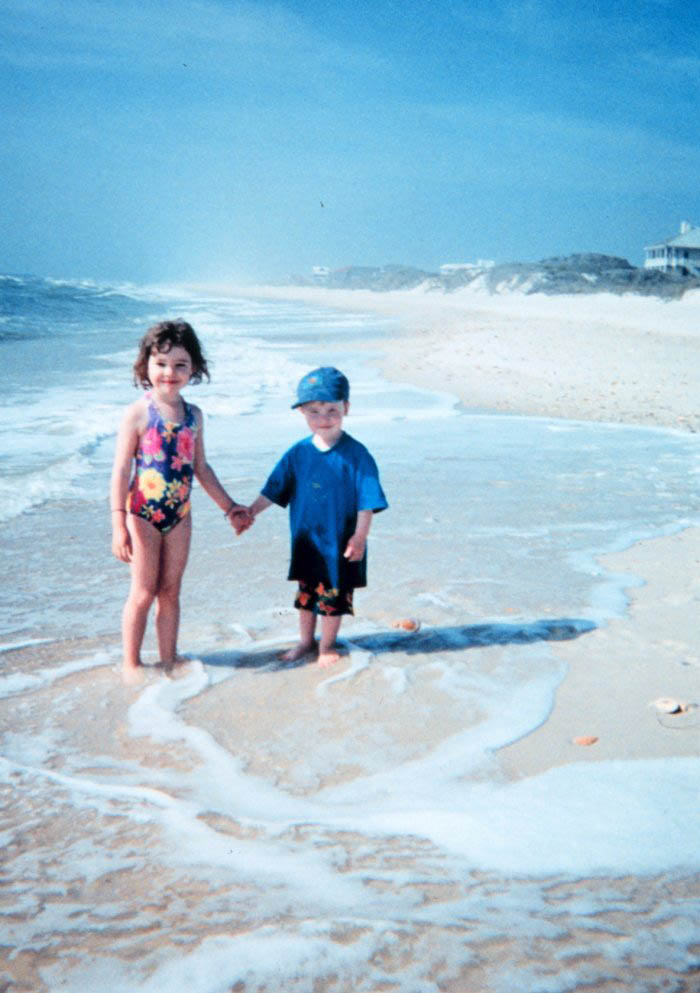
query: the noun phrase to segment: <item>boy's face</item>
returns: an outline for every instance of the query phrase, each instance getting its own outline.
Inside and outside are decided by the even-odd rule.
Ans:
[[[301,405],[299,408],[313,434],[323,440],[326,444],[331,445],[341,436],[343,419],[349,408],[348,401],[339,401],[337,402],[312,402]]]

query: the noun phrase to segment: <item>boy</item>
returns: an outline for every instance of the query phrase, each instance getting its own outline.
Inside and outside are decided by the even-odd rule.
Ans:
[[[366,448],[343,430],[343,419],[349,409],[349,382],[340,371],[332,367],[322,367],[309,372],[300,380],[292,409],[299,408],[313,434],[289,449],[274,468],[260,494],[249,509],[253,518],[273,503],[285,508],[289,503],[292,546],[288,579],[298,581],[299,587],[294,606],[299,610],[300,642],[282,657],[287,661],[296,661],[314,649],[317,615],[322,614],[318,661],[323,668],[339,661],[336,640],[343,615],[353,613],[353,590],[366,585],[366,542],[373,514],[388,507],[379,479],[376,463]]]

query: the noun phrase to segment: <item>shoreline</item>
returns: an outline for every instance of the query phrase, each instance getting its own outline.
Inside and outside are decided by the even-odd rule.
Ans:
[[[383,341],[380,366],[386,378],[455,395],[465,408],[509,415],[546,417],[652,427],[694,433],[700,430],[700,414],[691,407],[700,395],[700,320],[691,331],[694,314],[700,315],[700,297],[668,303],[647,298],[575,297],[489,297],[463,293],[432,297],[420,291],[379,293],[287,287],[258,287],[245,293],[259,298],[292,300],[346,311],[369,312],[396,322],[398,334]],[[570,762],[698,755],[697,726],[700,722],[700,655],[695,646],[700,580],[696,578],[700,552],[700,528],[691,522],[675,534],[638,541],[623,552],[598,559],[604,569],[629,576],[626,611],[582,639],[550,645],[552,652],[566,663],[567,673],[559,687],[550,714],[540,727],[498,752],[509,779],[524,778]],[[685,715],[661,719],[651,702],[660,697],[676,697],[690,708]],[[579,735],[597,738],[589,748],[572,744]]]
[[[690,990],[698,968],[693,916],[699,895],[692,830],[700,709],[662,718],[649,704],[658,695],[698,701],[697,605],[700,598],[700,525],[700,510],[694,486],[698,438],[676,429],[599,429],[520,419],[525,385],[517,374],[503,375],[504,393],[485,397],[485,410],[503,402],[502,417],[465,416],[450,377],[469,390],[459,339],[481,333],[492,362],[501,327],[535,328],[536,300],[526,315],[516,300],[478,312],[483,327],[464,336],[464,304],[453,312],[404,297],[383,302],[387,323],[331,314],[332,335],[310,299],[300,316],[314,330],[302,339],[305,358],[321,345],[330,362],[352,362],[360,409],[363,390],[396,391],[371,419],[393,513],[373,536],[370,592],[346,627],[349,655],[332,673],[313,664],[282,666],[278,652],[296,639],[297,621],[281,563],[288,550],[288,527],[280,515],[265,515],[240,545],[214,502],[197,493],[192,553],[184,581],[181,650],[190,663],[165,676],[157,666],[151,619],[141,686],[121,683],[118,619],[128,587],[128,569],[110,556],[106,459],[92,455],[103,482],[33,506],[6,525],[13,635],[3,644],[4,786],[6,796],[6,924],[4,979],[24,989],[169,989],[196,975],[200,993],[226,988],[354,991],[358,988],[509,991],[515,976],[525,989]],[[249,343],[231,342],[230,307],[223,306],[219,341],[221,426],[214,404],[208,448],[218,469],[220,451],[230,451],[221,479],[238,497],[258,492],[261,457],[288,429],[288,386],[299,364],[285,366],[283,333],[271,332],[270,370],[257,351],[243,371],[250,387],[274,375],[273,412],[250,443],[235,445],[251,424],[230,401],[230,382]],[[583,539],[565,547],[548,533],[574,520],[584,528]],[[412,424],[411,407],[435,400],[448,415]],[[556,434],[555,465],[584,488],[558,487],[546,436]],[[471,440],[479,431],[489,471],[477,473]],[[589,551],[656,534],[593,562]],[[423,623],[420,636],[396,630],[396,619],[412,616]],[[533,453],[558,494],[547,502]],[[501,482],[513,499],[490,503],[491,487]],[[412,376],[425,376],[425,389],[413,400]],[[420,360],[424,342],[435,342],[427,369]],[[598,740],[583,748],[572,739],[588,733]],[[471,485],[476,508],[462,519]],[[673,342],[685,340],[679,316]]]
[[[379,292],[356,290],[327,290],[319,287],[257,287],[241,288],[208,287],[211,292],[230,295],[234,293],[258,299],[287,300],[341,310],[375,314],[396,323],[397,335],[384,343],[386,354],[380,366],[388,378],[455,394],[467,410],[671,428],[696,434],[700,430],[700,293],[692,293],[678,301],[665,301],[632,295],[551,296],[514,294],[500,297],[466,291],[440,295],[419,290]]]
[[[537,774],[551,767],[575,761],[634,760],[697,756],[700,727],[700,656],[695,637],[700,589],[697,567],[700,557],[700,526],[689,526],[674,534],[637,542],[623,552],[601,556],[598,561],[606,570],[631,577],[626,590],[628,601],[623,615],[611,619],[579,641],[552,644],[552,652],[567,665],[565,677],[558,688],[552,710],[543,724],[499,753],[508,778],[518,779]],[[688,709],[676,714],[663,713],[654,703],[661,698],[672,698]],[[574,743],[576,738],[595,737],[591,745]]]

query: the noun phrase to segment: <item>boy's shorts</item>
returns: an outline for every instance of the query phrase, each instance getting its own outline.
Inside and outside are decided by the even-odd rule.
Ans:
[[[340,590],[336,588],[326,589],[322,583],[314,584],[305,582],[300,580],[298,592],[294,602],[296,608],[327,616],[353,615],[353,589]]]

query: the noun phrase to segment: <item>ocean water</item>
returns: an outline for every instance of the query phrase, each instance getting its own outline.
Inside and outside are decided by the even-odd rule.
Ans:
[[[376,365],[392,323],[298,304],[216,297],[176,287],[109,286],[0,276],[0,429],[3,583],[0,623],[0,780],[6,800],[2,825],[5,857],[0,977],[8,989],[155,991],[186,988],[193,993],[296,991],[435,993],[693,989],[689,971],[697,967],[697,897],[688,881],[697,868],[697,760],[564,764],[540,776],[509,782],[499,766],[498,751],[545,721],[564,671],[551,643],[581,637],[623,612],[634,577],[607,574],[597,556],[700,522],[700,442],[696,436],[661,430],[487,415],[463,409],[453,397],[383,380]],[[236,499],[251,502],[279,454],[303,433],[304,423],[290,407],[298,378],[313,365],[337,364],[351,380],[351,410],[345,427],[375,453],[391,508],[376,518],[370,538],[369,584],[341,632],[349,659],[332,672],[280,664],[277,652],[295,636],[286,516],[274,507],[239,539],[200,489],[194,495],[195,536],[183,591],[180,649],[192,660],[177,680],[152,672],[141,688],[127,689],[118,680],[119,616],[128,585],[128,570],[110,557],[107,488],[121,410],[138,394],[129,380],[139,338],[150,323],[180,315],[195,325],[210,360],[212,380],[186,393],[204,410],[207,457]],[[393,625],[406,616],[421,620],[421,631],[409,635]],[[156,661],[151,629],[143,657]]]

